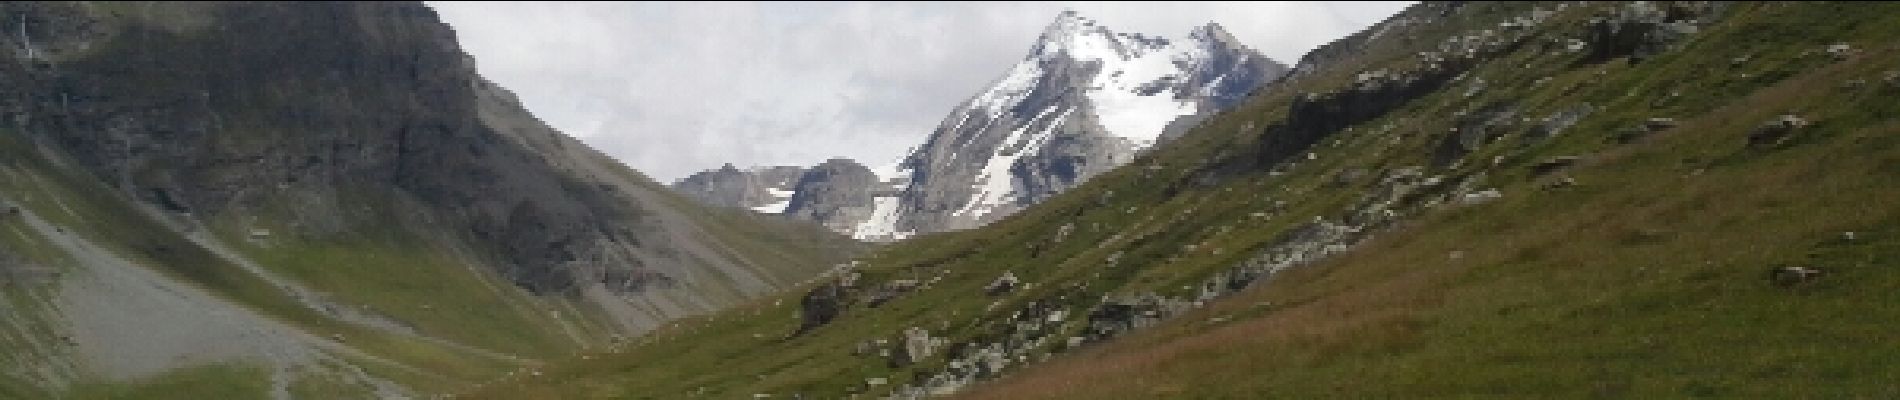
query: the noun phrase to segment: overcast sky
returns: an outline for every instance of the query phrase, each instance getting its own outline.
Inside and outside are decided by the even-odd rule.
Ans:
[[[850,157],[872,167],[896,162],[912,146],[919,145],[957,104],[976,94],[1026,55],[1040,31],[1068,8],[1118,31],[1181,39],[1194,26],[1216,21],[1246,44],[1283,63],[1292,64],[1308,50],[1381,21],[1411,2],[1169,2],[765,3],[435,2],[429,2],[456,31],[463,48],[474,56],[482,74],[517,94],[529,110],[546,122],[664,183],[719,165],[811,165],[833,157]]]

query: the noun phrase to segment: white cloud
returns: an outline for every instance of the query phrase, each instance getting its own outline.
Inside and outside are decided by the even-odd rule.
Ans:
[[[922,140],[956,104],[976,93],[1026,54],[1036,36],[1063,9],[1073,9],[1116,30],[1179,38],[1194,26],[1218,21],[1243,42],[1284,63],[1293,64],[1305,51],[1380,21],[1410,2],[1175,2],[763,3],[429,2],[451,26],[484,75],[511,90],[541,119],[663,182],[722,165],[810,165],[835,156],[847,156],[874,166],[888,163]]]

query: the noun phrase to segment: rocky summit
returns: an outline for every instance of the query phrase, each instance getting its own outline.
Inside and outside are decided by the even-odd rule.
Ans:
[[[831,197],[849,204],[823,206],[829,208],[869,207],[851,214],[807,213],[791,215],[822,222],[833,229],[864,240],[891,241],[925,233],[974,228],[1016,212],[1132,160],[1135,155],[1186,130],[1205,117],[1229,109],[1284,72],[1287,68],[1241,44],[1216,23],[1199,26],[1179,40],[1115,31],[1073,11],[1061,13],[1035,40],[1028,55],[990,85],[959,106],[882,180],[870,181],[852,197]],[[675,183],[674,188],[695,193],[723,170],[705,172]],[[721,175],[719,179],[738,182],[756,178]]]

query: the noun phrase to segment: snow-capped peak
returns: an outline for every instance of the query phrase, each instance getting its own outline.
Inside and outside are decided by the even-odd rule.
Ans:
[[[1243,47],[1219,25],[1211,23],[1193,28],[1185,40],[1173,41],[1164,38],[1115,31],[1071,10],[1062,12],[1045,28],[1026,56],[999,79],[948,118],[924,150],[915,154],[915,172],[926,195],[907,197],[923,212],[945,211],[944,219],[983,221],[1012,211],[1131,158],[1133,154],[1155,144],[1172,123],[1184,117],[1221,109],[1272,77],[1281,67]],[[1054,140],[1059,136],[1090,137],[1110,140]]]
[[[1217,45],[1225,47],[1230,46],[1237,46],[1239,42],[1228,32],[1223,27],[1217,23],[1210,22],[1204,25],[1197,27],[1190,31],[1188,35],[1190,39],[1208,46]]]
[[[803,184],[792,197],[783,191],[769,190],[770,198],[794,197],[831,205],[825,208],[767,203],[754,209],[810,218],[864,240],[897,240],[917,234],[975,227],[1017,211],[1124,163],[1153,145],[1182,118],[1224,110],[1284,71],[1284,67],[1246,49],[1216,23],[1196,27],[1179,40],[1115,31],[1074,11],[1064,11],[1046,27],[1023,58],[989,86],[951,112],[929,139],[895,163],[879,163],[867,168],[870,179],[852,179],[849,185],[870,184],[870,190],[821,191],[829,197],[805,196]]]
[[[1063,55],[1078,61],[1105,60],[1123,60],[1165,47],[1170,43],[1164,39],[1137,34],[1117,33],[1091,19],[1082,16],[1071,10],[1059,14],[1057,19],[1046,27],[1026,60],[1041,60]]]

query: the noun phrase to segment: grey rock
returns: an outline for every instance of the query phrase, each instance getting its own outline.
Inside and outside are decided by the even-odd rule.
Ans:
[[[858,224],[872,216],[874,194],[880,191],[882,183],[876,174],[866,167],[852,160],[839,158],[830,160],[806,170],[793,187],[793,194],[785,213],[790,216],[818,222],[835,231],[848,232]]]
[[[1163,140],[1197,122],[1199,117],[1231,107],[1282,73],[1284,67],[1239,44],[1217,24],[1198,27],[1181,43],[1145,36],[1116,34],[1067,12],[1048,28],[1019,68],[1040,71],[1033,79],[1035,83],[1011,103],[993,108],[980,103],[989,99],[979,96],[956,109],[904,163],[912,182],[901,195],[899,230],[919,233],[971,228],[1003,217],[1082,183],[1100,173],[1131,161],[1137,151],[1153,143],[1135,143],[1106,131],[1087,93],[1089,83],[1103,72],[1101,62],[1074,58],[1062,45],[1078,36],[1099,35],[1115,37],[1126,43],[1143,43],[1153,46],[1195,46],[1206,51],[1204,58],[1176,63],[1182,70],[1171,78],[1151,83],[1140,90],[1177,95],[1176,99],[1195,102],[1200,112],[1176,119],[1157,133]],[[1004,184],[1006,193],[984,193],[984,182]]]
[[[1533,176],[1540,176],[1545,175],[1567,168],[1576,164],[1581,158],[1574,156],[1556,156],[1538,162],[1530,166],[1530,171]]]
[[[793,336],[805,334],[811,330],[829,323],[842,314],[848,300],[848,291],[836,281],[815,287],[800,299],[800,324]]]
[[[790,192],[805,168],[793,166],[766,167],[741,170],[728,163],[720,169],[699,172],[675,182],[671,187],[675,190],[703,203],[718,206],[754,209],[789,200],[787,196],[776,196],[773,191]]]
[[[1778,144],[1802,128],[1807,126],[1811,123],[1801,116],[1790,114],[1784,114],[1764,123],[1751,132],[1748,138],[1748,145],[1752,147],[1769,146]]]

